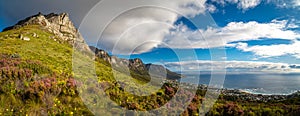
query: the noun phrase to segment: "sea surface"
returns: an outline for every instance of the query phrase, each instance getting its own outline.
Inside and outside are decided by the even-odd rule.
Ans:
[[[237,89],[245,91],[251,93],[255,94],[282,95],[290,94],[300,90],[300,74],[227,74],[224,81],[223,88],[232,89]],[[200,77],[197,77],[192,75],[187,75],[186,73],[186,78],[185,78],[180,81],[193,84],[203,84],[208,85],[212,76],[209,74],[201,74]],[[217,79],[222,80],[222,76],[215,76],[217,77],[213,79]],[[197,80],[197,78],[200,78],[199,83],[194,80]]]

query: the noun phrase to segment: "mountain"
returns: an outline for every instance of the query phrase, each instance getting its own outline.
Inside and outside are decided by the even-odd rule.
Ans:
[[[70,44],[78,43],[82,43],[84,44],[80,44],[82,50],[89,51],[89,48],[87,44],[85,44],[85,42],[83,38],[70,19],[68,14],[66,13],[57,14],[51,13],[47,15],[43,15],[42,13],[38,13],[37,15],[34,15],[27,18],[18,22],[18,23],[13,26],[5,28],[3,31],[6,31],[14,29],[18,29],[25,26],[32,25],[37,25],[41,26],[42,29],[47,31],[53,34],[59,39],[63,41],[67,42]],[[50,37],[53,38],[55,37]]]
[[[148,73],[149,67],[150,64],[144,64],[141,59],[129,59],[129,60],[116,57],[111,57],[106,51],[93,47],[88,47],[83,38],[74,25],[70,19],[68,14],[66,13],[57,14],[51,13],[47,15],[43,15],[42,13],[38,13],[37,15],[34,15],[27,18],[18,22],[18,23],[13,26],[5,28],[3,31],[6,31],[19,28],[30,25],[38,25],[42,27],[42,29],[47,31],[53,34],[62,41],[67,42],[71,45],[75,44],[76,42],[76,47],[80,46],[80,50],[81,49],[88,52],[91,51],[89,50],[94,51],[96,56],[103,59],[109,63],[111,63],[111,61],[117,61],[116,63],[119,65],[125,65],[121,68],[126,68],[126,66],[128,66],[130,70],[132,76],[143,80],[150,80],[150,77]],[[156,67],[163,70],[167,70],[168,75],[155,75],[162,77],[167,76],[167,79],[177,79],[181,78],[181,75],[175,73],[165,68],[162,67],[164,66],[159,66],[155,65],[154,67]],[[57,41],[59,39],[53,39]],[[146,65],[148,65],[148,68],[146,68]],[[120,69],[119,71],[123,69],[118,68]],[[27,39],[31,39],[29,38],[27,37]],[[50,38],[54,38],[56,37],[52,37]]]
[[[89,87],[87,92],[93,94],[101,85],[113,101],[121,105],[121,101],[125,101],[130,98],[134,97],[133,95],[124,91],[120,86],[134,88],[131,90],[138,90],[142,92],[158,90],[154,87],[149,87],[140,89],[140,84],[150,80],[146,65],[139,59],[128,60],[119,58],[115,56],[110,56],[107,52],[98,49],[96,53],[96,57],[91,57],[85,53],[93,53],[69,18],[67,13],[56,14],[52,13],[47,15],[39,14],[29,17],[19,22],[15,25],[4,29],[0,34],[0,110],[0,114],[17,115],[62,115],[79,114],[92,115],[91,111],[86,106],[95,104],[88,104],[83,102],[77,89],[82,83],[78,82],[77,77],[75,78],[73,74],[72,63],[73,49],[74,45],[83,52],[77,55],[84,60],[95,59],[95,70],[99,85]],[[92,113],[99,114],[105,114],[105,109],[115,107],[112,103],[108,105],[104,105],[103,109]],[[120,66],[115,73],[109,63],[114,62]],[[122,72],[122,66],[129,67],[131,76]],[[89,81],[89,77],[80,77],[80,80],[84,80]],[[95,96],[85,96],[91,99],[95,99]],[[135,98],[140,100],[136,101],[142,101],[142,98]],[[119,77],[117,82],[114,77]],[[132,77],[137,78],[132,81]],[[131,99],[132,103],[136,100]],[[158,91],[164,91],[163,88]],[[85,70],[83,67],[81,70]],[[166,97],[168,100],[170,97]],[[106,100],[102,98],[100,100]]]
[[[24,20],[19,22],[14,26],[6,28],[0,35],[0,102],[0,115],[59,115],[68,115],[72,112],[75,112],[74,108],[76,108],[76,113],[83,114],[92,115],[92,114],[82,101],[78,94],[79,93],[76,88],[77,84],[72,73],[72,62],[73,46],[76,40],[82,43],[78,46],[85,52],[90,52],[89,47],[84,42],[79,33],[69,19],[66,13],[61,14],[54,14],[44,15],[40,14],[27,18]],[[98,74],[107,78],[111,77],[110,67],[106,66],[101,62],[96,62]],[[88,59],[89,57],[83,54],[78,54],[84,59]]]
[[[155,75],[159,77],[167,77],[167,79],[174,80],[179,79],[185,76],[182,75],[174,72],[173,72],[161,65],[151,64],[147,64],[144,66],[148,69],[146,70],[150,70],[151,74]]]
[[[90,49],[94,52],[96,56],[103,59],[107,62],[114,65],[113,66],[119,71],[122,71],[122,69],[117,67],[121,67],[123,68],[128,67],[130,71],[135,72],[132,74],[134,78],[135,77],[143,76],[149,78],[145,80],[149,80],[150,78],[150,74],[148,73],[151,73],[151,76],[155,77],[162,78],[166,77],[166,79],[174,80],[179,79],[183,77],[182,75],[176,73],[169,70],[163,66],[162,65],[150,64],[144,64],[142,60],[138,58],[132,59],[124,59],[113,56],[111,56],[105,51],[92,46],[90,46]]]
[[[85,77],[83,76],[75,79],[72,68],[74,43],[80,43],[75,47],[79,47],[82,52],[77,55],[83,60],[92,60],[94,58],[85,53],[93,53],[86,44],[73,24],[66,13],[58,14],[53,14],[43,15],[40,13],[19,22],[15,25],[7,28],[2,32],[0,34],[0,86],[0,115],[4,114],[11,115],[70,115],[74,113],[74,115],[92,115],[91,111],[86,106],[91,104],[84,103],[79,95],[78,86],[82,85],[81,80],[85,81],[89,81],[91,77]],[[120,89],[120,82],[123,86],[132,87],[134,91],[139,88],[139,83],[144,83],[138,80],[145,80],[148,76],[133,73],[135,71],[130,71],[131,74],[138,79],[132,80],[132,77],[119,71],[113,72],[111,66],[103,59],[97,56],[95,60],[95,72],[98,79],[92,83],[96,82],[100,85],[89,87],[88,91],[91,95],[95,94],[95,90],[98,90],[101,85],[108,94],[117,91],[124,91],[124,89]],[[105,105],[106,106],[101,108],[103,109],[92,113],[99,114],[105,114],[104,109],[115,106]],[[128,97],[119,97],[114,101],[121,104],[120,100],[124,101]],[[84,96],[90,99],[95,99],[95,96]],[[149,87],[142,91],[147,91],[153,88]],[[130,94],[124,92],[124,96],[129,96]],[[117,83],[114,77],[119,77]],[[116,97],[118,95],[112,95],[112,97]],[[111,59],[120,59],[116,57]],[[79,70],[87,70],[82,68]],[[111,102],[110,99],[106,100]]]

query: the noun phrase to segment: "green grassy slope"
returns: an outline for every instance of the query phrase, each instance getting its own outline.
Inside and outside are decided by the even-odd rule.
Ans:
[[[24,27],[0,33],[0,54],[2,67],[0,67],[1,75],[1,83],[0,104],[0,113],[3,114],[13,115],[24,114],[30,115],[53,114],[69,114],[74,112],[91,114],[77,95],[75,85],[72,84],[74,80],[72,77],[72,46],[67,43],[62,41],[54,35],[42,29],[42,27],[34,25]],[[31,41],[24,41],[19,38],[20,34],[25,37],[29,37]],[[20,75],[24,72],[29,75],[26,77]],[[35,33],[38,37],[34,37]]]
[[[92,114],[84,105],[80,98],[76,89],[75,80],[73,79],[72,66],[72,57],[73,47],[66,42],[62,41],[54,35],[46,31],[41,27],[37,25],[30,25],[17,29],[6,31],[0,33],[0,54],[3,66],[0,65],[0,70],[1,78],[0,83],[3,84],[0,90],[0,114],[27,114],[31,115],[48,114],[84,114]],[[119,86],[113,77],[117,77],[119,82],[123,83],[123,86],[126,86],[127,90],[136,90],[142,93],[147,93],[156,91],[160,88],[150,86],[146,88],[140,88],[139,84],[144,84],[138,80],[134,79],[127,75],[111,69],[110,65],[101,59],[96,59],[95,63],[96,69],[95,68],[99,83],[110,83],[111,86]],[[123,91],[121,97],[118,95],[112,96],[113,100],[118,104],[121,105],[121,101],[133,95],[127,92],[120,90],[119,87],[111,87],[106,91],[108,95],[112,91]],[[79,54],[80,59],[85,59],[90,60],[90,57],[83,54]],[[24,70],[29,71],[28,78],[20,75]],[[29,37],[30,41],[21,40],[19,37],[21,34],[25,37]],[[82,76],[83,81],[89,78],[83,77]],[[22,90],[16,86],[23,86]],[[22,66],[25,64],[29,66],[26,67]],[[102,108],[106,109],[108,106]],[[20,65],[19,62],[23,62]],[[10,67],[7,70],[6,67]]]
[[[58,38],[56,37],[52,34],[47,32],[40,29],[42,27],[36,26],[27,26],[16,30],[12,30],[0,33],[0,37],[2,37],[2,39],[0,39],[1,45],[0,43],[1,54],[15,55],[19,56],[23,59],[37,60],[48,66],[51,69],[59,73],[66,72],[64,73],[69,73],[71,72],[72,62],[72,46],[66,43],[65,43]],[[32,40],[28,41],[25,41],[18,38],[18,37],[21,33],[24,36],[28,37]],[[34,33],[38,35],[40,37],[33,37]],[[56,39],[51,39],[54,38]]]

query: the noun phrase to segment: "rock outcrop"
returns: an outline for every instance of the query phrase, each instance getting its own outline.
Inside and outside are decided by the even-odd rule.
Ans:
[[[79,47],[79,49],[84,50],[89,50],[89,48],[87,44],[85,44],[85,42],[83,38],[70,19],[68,14],[66,13],[56,14],[52,13],[47,15],[43,15],[42,13],[38,13],[37,15],[34,15],[18,22],[18,23],[13,26],[5,28],[3,31],[11,30],[12,29],[16,29],[24,26],[31,25],[39,25],[44,29],[52,33],[62,40],[67,42],[73,45],[76,43],[76,47]]]
[[[145,64],[143,63],[141,59],[137,58],[133,59],[129,59],[129,67],[128,65],[129,69],[130,69],[135,72],[141,75],[148,75],[148,71]]]
[[[111,58],[109,54],[105,51],[92,46],[89,47],[92,52],[94,52],[96,57],[101,58],[106,61],[106,62],[111,63]]]

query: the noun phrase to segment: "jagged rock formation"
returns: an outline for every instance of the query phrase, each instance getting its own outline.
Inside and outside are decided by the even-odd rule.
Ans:
[[[133,59],[129,59],[129,69],[130,69],[135,72],[141,75],[148,75],[148,71],[145,65],[142,61],[141,59],[137,58]]]
[[[3,31],[11,30],[12,29],[16,29],[24,26],[31,25],[40,25],[44,29],[52,33],[62,40],[67,42],[73,45],[75,43],[76,43],[76,47],[79,47],[79,49],[84,50],[89,50],[88,44],[87,46],[83,38],[70,19],[68,14],[66,13],[56,14],[52,13],[47,15],[43,15],[42,13],[38,13],[37,15],[34,15],[18,22],[18,23],[13,26],[5,28]]]
[[[150,76],[149,73],[150,70],[151,76],[160,77],[165,77],[172,80],[174,79],[178,79],[182,77],[182,75],[176,73],[169,70],[163,66],[162,65],[150,64],[144,64],[142,60],[138,58],[132,59],[125,59],[119,58],[115,56],[111,56],[106,52],[105,51],[92,46],[90,46],[90,49],[94,52],[95,52],[96,57],[100,58],[111,64],[113,64],[113,67],[117,70],[124,72],[124,68],[127,68],[127,66],[129,70],[135,72],[133,73],[138,74],[142,76]]]
[[[92,46],[90,46],[91,51],[94,52],[96,57],[101,58],[106,61],[106,62],[111,63],[111,58],[109,54],[105,51]]]

